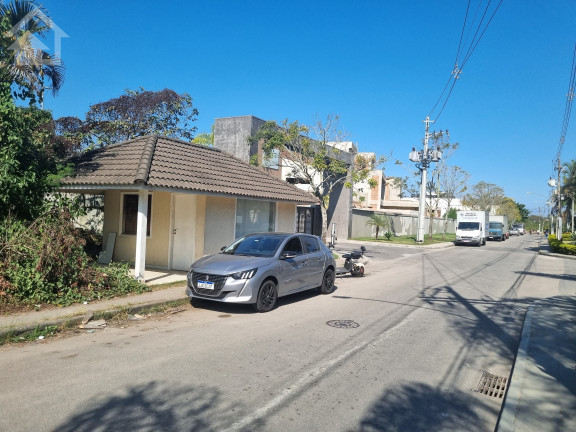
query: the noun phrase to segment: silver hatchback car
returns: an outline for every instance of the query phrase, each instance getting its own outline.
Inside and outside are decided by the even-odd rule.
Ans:
[[[332,253],[316,236],[300,233],[254,233],[240,238],[217,254],[204,257],[193,263],[188,273],[188,280],[186,292],[193,304],[199,299],[224,302],[252,304],[257,312],[268,312],[274,308],[278,298],[298,292],[315,288],[324,295],[333,292],[336,266]]]

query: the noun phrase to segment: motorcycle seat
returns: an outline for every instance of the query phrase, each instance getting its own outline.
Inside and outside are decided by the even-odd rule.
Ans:
[[[342,257],[346,259],[350,258],[354,259],[358,259],[362,257],[363,256],[363,252],[361,251],[352,251],[351,253],[343,254]]]

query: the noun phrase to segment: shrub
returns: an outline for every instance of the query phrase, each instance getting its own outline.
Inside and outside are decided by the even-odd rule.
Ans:
[[[549,235],[548,238],[549,245],[553,252],[562,254],[571,255],[576,255],[576,245],[566,244],[561,241],[563,240],[558,240],[555,235]]]
[[[100,268],[97,263],[88,256],[84,250],[85,242],[80,231],[74,225],[69,213],[62,209],[54,209],[30,223],[26,223],[10,217],[0,221],[0,289],[3,293],[4,302],[28,304],[52,304],[63,306],[76,302],[108,298],[133,292],[141,292],[147,288],[129,276],[128,264],[114,264],[107,268]]]

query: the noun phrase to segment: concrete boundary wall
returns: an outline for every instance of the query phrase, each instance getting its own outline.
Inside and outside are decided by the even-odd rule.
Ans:
[[[391,218],[392,230],[396,235],[416,235],[418,230],[418,217],[416,216],[387,212],[379,212],[371,210],[353,209],[352,218],[352,223],[351,238],[368,237],[375,237],[376,227],[368,225],[367,222],[373,214],[387,215]],[[442,233],[444,230],[444,219],[439,219],[435,218],[433,221],[433,233]],[[446,233],[455,233],[455,220],[449,218]],[[425,233],[428,234],[429,230],[430,219],[425,217]],[[383,231],[381,228],[378,236],[383,236]]]

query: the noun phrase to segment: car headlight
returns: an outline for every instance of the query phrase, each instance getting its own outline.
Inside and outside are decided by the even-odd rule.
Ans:
[[[238,280],[241,279],[249,279],[253,277],[256,273],[258,269],[254,267],[254,269],[238,272],[231,275],[231,277]]]

